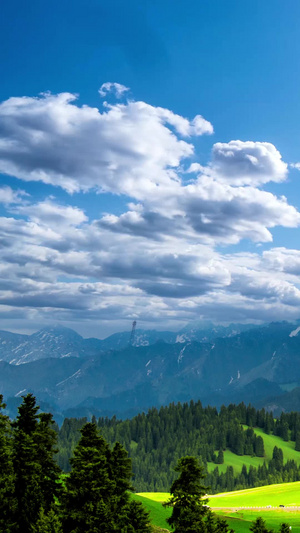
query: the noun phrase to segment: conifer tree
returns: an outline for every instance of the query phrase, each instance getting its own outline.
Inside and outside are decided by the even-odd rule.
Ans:
[[[118,443],[110,450],[104,438],[98,434],[96,425],[88,422],[81,430],[82,436],[74,452],[74,456],[71,460],[72,470],[66,481],[66,491],[62,498],[61,512],[64,533],[70,533],[76,531],[76,533],[110,533],[114,532],[125,533],[149,533],[149,522],[148,515],[140,504],[131,501],[128,492],[131,488],[130,478],[132,474],[131,463],[124,448]]]
[[[10,427],[9,418],[2,413],[2,410],[7,406],[3,402],[3,396],[0,394],[0,531],[8,533],[13,529],[13,519],[15,512],[14,478],[12,457],[11,434],[11,429]]]
[[[46,515],[43,509],[41,507],[38,519],[35,526],[32,527],[32,533],[63,533],[62,527],[57,513],[54,509],[50,509]]]
[[[222,449],[220,449],[218,453],[217,459],[216,462],[218,464],[223,464],[224,462],[224,453]]]
[[[13,462],[15,477],[15,486],[16,506],[15,513],[16,531],[20,533],[30,533],[32,525],[36,522],[42,502],[40,487],[41,473],[41,467],[37,461],[37,445],[33,437],[38,425],[38,407],[35,402],[33,395],[29,394],[23,398],[23,402],[19,408],[19,413],[17,418],[13,425],[14,430],[13,435]]]
[[[252,524],[249,529],[253,533],[273,533],[273,531],[267,528],[265,520],[264,520],[260,517],[258,517]]]
[[[282,523],[280,526],[280,528],[279,533],[291,533],[291,527],[286,523]]]
[[[117,530],[123,533],[151,533],[151,527],[149,521],[149,513],[145,509],[142,504],[142,503],[135,500],[131,500],[126,507],[126,524],[122,527],[124,528]]]
[[[94,531],[109,532],[115,531],[111,509],[111,500],[115,486],[115,482],[109,478],[107,463],[107,457],[109,453],[109,449],[107,444],[102,437],[98,435],[96,425],[88,422],[81,430],[81,438],[74,452],[74,456],[70,461],[72,468],[71,472],[66,481],[66,491],[62,499],[62,515],[63,529],[65,533],[70,533],[75,530],[78,533],[94,533]]]
[[[58,483],[61,471],[54,458],[55,455],[58,451],[57,444],[57,434],[53,428],[54,424],[52,413],[42,413],[38,416],[39,422],[35,432],[34,437],[37,447],[37,460],[41,468],[41,475],[40,488],[42,496],[42,506],[46,514],[51,508],[55,499],[59,497],[61,487],[60,483]]]
[[[15,479],[15,496],[16,500],[15,513],[15,527],[14,531],[22,533],[30,533],[38,520],[39,512],[42,507],[48,512],[58,492],[59,469],[53,457],[55,450],[56,435],[52,428],[52,414],[38,414],[39,406],[36,405],[36,401],[32,393],[24,397],[16,420],[13,424],[13,464]]]
[[[265,456],[264,455],[264,442],[262,437],[261,436],[257,436],[255,440],[255,452],[256,456],[261,457]]]
[[[180,473],[179,478],[174,481],[170,489],[171,497],[165,505],[173,507],[171,516],[167,521],[174,529],[174,533],[202,533],[204,528],[203,521],[205,515],[209,510],[206,504],[208,500],[203,498],[206,493],[208,488],[202,484],[204,477],[204,470],[195,457],[186,456],[179,459],[175,471]]]

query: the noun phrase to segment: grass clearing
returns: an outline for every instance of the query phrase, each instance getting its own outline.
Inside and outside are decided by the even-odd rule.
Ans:
[[[280,523],[287,522],[292,528],[292,533],[300,533],[300,512],[292,509],[293,506],[300,506],[300,482],[294,482],[260,487],[238,491],[223,493],[209,496],[209,505],[216,514],[227,520],[231,528],[237,533],[249,533],[249,528],[252,522],[260,515],[266,521],[267,527],[279,531]],[[162,503],[169,499],[169,493],[140,493],[133,496],[141,501],[150,512],[151,519],[155,525],[168,529],[168,525],[165,519],[171,514],[171,509],[162,507]],[[278,505],[285,505],[285,509],[278,509]],[[268,509],[260,509],[269,505],[273,506]],[[216,509],[221,507],[224,509]]]
[[[219,472],[221,473],[225,473],[228,466],[232,466],[235,473],[240,473],[240,472],[244,463],[247,467],[247,471],[251,465],[257,467],[263,464],[265,458],[255,457],[245,455],[239,456],[235,454],[229,450],[224,451],[224,464],[207,463],[207,468],[210,473],[213,470],[218,466]]]
[[[297,464],[300,464],[300,452],[295,450],[295,441],[290,441],[286,442],[281,437],[266,434],[261,428],[253,428],[257,436],[261,436],[264,441],[265,457],[239,456],[227,449],[224,453],[224,463],[220,465],[213,463],[207,463],[207,467],[209,472],[213,470],[218,466],[220,473],[225,473],[228,466],[232,466],[235,473],[239,473],[244,463],[247,467],[248,470],[250,466],[258,467],[264,463],[262,462],[272,460],[273,448],[276,446],[282,449],[285,463],[289,460],[295,460]],[[249,426],[242,426],[246,429]]]
[[[265,452],[265,458],[269,461],[272,457],[273,450],[274,446],[280,447],[282,449],[284,457],[284,463],[288,460],[295,460],[297,464],[300,464],[300,453],[295,450],[295,441],[290,441],[286,442],[281,438],[273,435],[269,435],[265,434],[263,430],[258,428],[254,428],[255,433],[263,438],[264,442]]]

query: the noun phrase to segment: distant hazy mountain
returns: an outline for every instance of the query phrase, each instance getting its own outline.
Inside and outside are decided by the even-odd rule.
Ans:
[[[130,336],[130,331],[116,333],[103,340],[93,338],[85,339],[73,330],[65,327],[47,327],[31,335],[22,335],[4,331],[0,331],[0,359],[9,363],[18,365],[45,358],[83,357],[96,356],[106,351],[124,349],[129,346]],[[215,326],[211,323],[205,322],[190,323],[178,332],[174,332],[136,329],[132,345],[138,347],[151,345],[161,340],[170,343],[185,343],[190,341],[209,342],[219,337],[225,337],[234,335],[246,329],[255,327],[246,325]]]
[[[20,335],[4,331],[0,331],[0,359],[9,363],[17,365],[34,361],[39,359],[53,357],[51,358],[81,357],[98,354],[101,349],[101,341],[97,339],[84,339],[77,333],[71,329],[63,327],[52,327],[45,328],[31,335]]]
[[[299,393],[288,392],[300,385],[300,329],[297,325],[281,322],[258,327],[242,327],[234,325],[224,328],[207,324],[201,329],[194,324],[177,333],[137,331],[135,339],[138,346],[129,345],[130,333],[116,334],[103,341],[96,339],[84,339],[74,331],[64,328],[49,328],[29,336],[0,332],[0,391],[6,399],[10,397],[17,398],[29,391],[37,395],[38,399],[53,407],[55,412],[89,413],[118,414],[136,412],[152,406],[193,399],[199,399],[212,405],[219,405],[223,403],[245,401],[261,406],[281,408],[290,410],[299,403]],[[107,348],[117,344],[119,349]],[[157,340],[161,334],[166,340]]]

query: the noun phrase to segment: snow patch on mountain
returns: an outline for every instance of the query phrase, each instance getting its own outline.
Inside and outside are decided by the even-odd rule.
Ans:
[[[177,334],[175,343],[185,343],[186,341],[186,337],[183,333],[182,335],[178,335]]]
[[[300,326],[298,327],[289,334],[289,337],[293,337],[297,336],[300,330]]]
[[[63,380],[60,382],[55,385],[58,386],[59,386],[65,383],[73,378],[78,379],[80,377],[81,373],[81,369],[80,369],[73,374],[64,380]]]
[[[178,362],[179,365],[181,363],[184,356],[184,354],[183,356],[184,352],[188,345],[187,345],[183,347],[178,356],[177,362]]]

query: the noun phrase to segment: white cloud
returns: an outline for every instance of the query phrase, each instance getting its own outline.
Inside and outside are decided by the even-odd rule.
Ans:
[[[238,140],[227,143],[216,143],[213,148],[211,168],[213,173],[217,173],[218,179],[223,179],[227,182],[234,185],[250,185],[257,186],[271,181],[278,182],[284,181],[287,176],[288,165],[282,161],[281,155],[273,144],[265,142],[256,142],[248,141],[244,142]]]
[[[275,264],[271,265],[270,258],[289,252],[274,249],[264,254],[220,254],[207,245],[192,244],[185,236],[175,235],[163,236],[157,242],[143,236],[122,234],[104,229],[95,222],[90,223],[80,211],[70,206],[55,205],[54,200],[47,200],[24,210],[20,205],[20,212],[27,220],[8,218],[0,220],[0,243],[2,247],[2,262],[0,268],[0,304],[11,309],[27,308],[28,313],[36,312],[38,321],[45,320],[48,315],[54,320],[96,321],[101,319],[128,320],[134,315],[151,325],[165,321],[184,321],[203,314],[215,320],[253,320],[268,320],[277,312],[277,319],[297,317],[300,300],[300,292],[295,281],[295,271],[289,277]],[[67,214],[63,220],[64,209]]]
[[[124,93],[128,92],[130,89],[122,84],[110,82],[107,82],[102,84],[99,90],[99,93],[101,97],[105,97],[108,93],[114,93],[114,94],[117,98],[121,98],[122,97]]]
[[[279,182],[286,178],[287,166],[277,149],[270,143],[234,141],[214,144],[211,161],[202,166],[197,160],[191,136],[214,133],[212,125],[199,115],[190,120],[167,109],[133,101],[105,107],[104,111],[76,104],[74,95],[65,93],[58,95],[45,94],[37,98],[11,98],[0,105],[0,172],[27,181],[40,181],[60,187],[69,192],[95,190],[133,197],[125,212],[118,214],[109,211],[98,220],[89,220],[87,212],[51,197],[35,201],[6,185],[0,189],[0,199],[9,215],[0,218],[0,304],[6,317],[20,316],[20,308],[26,309],[25,317],[43,321],[48,316],[56,320],[97,321],[101,319],[127,321],[134,317],[153,325],[188,320],[204,314],[214,320],[264,320],[297,317],[300,300],[298,284],[300,272],[300,251],[276,248],[260,253],[220,253],[216,249],[217,244],[235,244],[244,238],[259,243],[272,241],[272,228],[279,226],[294,228],[300,226],[300,213],[284,198],[262,189],[268,181]],[[102,91],[118,91],[117,87],[104,84]]]
[[[7,204],[7,205],[20,203],[24,201],[24,197],[29,196],[29,194],[22,190],[13,190],[11,187],[7,186],[2,186],[4,187],[0,187],[0,203]]]
[[[286,274],[291,274],[296,276],[300,276],[300,250],[294,249],[287,249],[283,247],[279,247],[263,252],[263,259],[267,267],[277,272],[282,272]]]
[[[159,187],[173,188],[175,181],[179,179],[176,172],[184,160],[192,155],[194,151],[193,145],[179,138],[172,129],[184,136],[197,135],[210,132],[212,126],[201,117],[197,117],[191,122],[165,109],[151,106],[143,102],[131,102],[109,106],[101,114],[98,109],[85,106],[79,107],[74,104],[75,95],[67,93],[57,95],[45,94],[37,98],[11,98],[0,104],[0,172],[28,181],[39,181],[61,187],[70,192],[93,189],[124,194],[138,198],[143,198]]]
[[[276,226],[297,227],[300,223],[300,213],[282,197],[278,198],[271,193],[252,187],[234,187],[204,175],[193,183],[173,189],[172,194],[162,190],[159,195],[151,197],[141,205],[136,208],[132,204],[130,210],[118,217],[114,215],[105,215],[99,222],[100,226],[115,232],[144,235],[142,236],[159,240],[164,236],[171,235],[213,244],[218,243],[237,243],[242,239],[249,239],[255,242],[272,242],[272,235],[269,229]]]
[[[17,212],[22,215],[27,215],[30,220],[35,223],[43,222],[45,224],[60,228],[63,226],[78,226],[87,220],[87,217],[82,210],[76,207],[72,206],[59,205],[50,199],[45,200],[45,201],[34,204],[23,206],[18,206]]]
[[[289,166],[292,168],[296,168],[294,169],[300,170],[300,163],[298,162],[296,163],[291,163]]]

